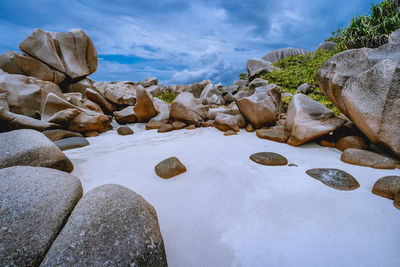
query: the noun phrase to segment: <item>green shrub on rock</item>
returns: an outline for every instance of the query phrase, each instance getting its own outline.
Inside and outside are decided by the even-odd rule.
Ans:
[[[162,90],[161,93],[162,94],[158,96],[158,98],[170,104],[174,101],[177,96],[175,93],[169,92],[166,90]]]
[[[327,59],[340,52],[338,49],[332,51],[322,50],[318,50],[305,56],[303,55],[298,55],[291,57],[287,57],[276,63],[273,65],[279,68],[273,72],[267,73],[263,78],[267,80],[271,83],[275,83],[281,87],[283,91],[293,93],[291,94],[296,94],[296,90],[301,84],[305,83],[309,84],[312,89],[312,93],[308,95],[313,99],[321,103],[330,109],[334,111],[337,116],[340,112],[322,92],[318,85],[316,78],[316,74],[319,68]]]

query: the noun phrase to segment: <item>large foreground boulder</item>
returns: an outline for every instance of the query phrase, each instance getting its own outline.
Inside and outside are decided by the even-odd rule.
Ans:
[[[108,184],[92,189],[80,200],[71,214],[66,224],[50,248],[40,266],[167,266],[163,242],[158,223],[157,214],[153,207],[139,195],[125,187],[118,185]]]
[[[335,117],[333,112],[320,103],[302,94],[297,94],[292,99],[289,105],[286,122],[286,130],[289,132],[290,136],[287,143],[290,145],[296,146],[300,145],[329,133],[341,127],[345,122],[345,120]]]
[[[56,84],[50,82],[46,82],[32,77],[28,77],[23,75],[10,74],[0,71],[0,93],[5,93],[8,105],[11,112],[35,118],[40,118],[42,107],[46,98],[49,93],[52,93],[60,97],[63,97],[61,90]]]
[[[0,266],[39,266],[47,251],[50,247],[53,241],[61,230],[70,213],[82,195],[83,190],[79,179],[69,174],[57,170],[39,167],[18,166],[2,169],[0,171],[0,256]]]
[[[65,79],[65,75],[51,67],[40,61],[36,59],[26,55],[21,55],[14,51],[10,50],[0,56],[0,69],[10,74],[19,74],[27,76],[31,76],[40,79],[40,80],[52,82],[57,84],[61,82]]]
[[[72,172],[73,166],[70,160],[61,152],[59,148],[42,133],[32,130],[17,130],[0,134],[0,168],[4,168],[14,166],[19,166],[23,165],[32,166],[45,167],[52,168],[67,172]]]
[[[392,42],[375,49],[364,48],[347,50],[328,59],[318,72],[317,77],[318,82],[325,95],[348,117],[352,120],[359,129],[367,136],[370,141],[383,147],[400,156],[400,106],[400,71],[399,67],[400,59],[400,43],[396,43]]]
[[[397,194],[400,194],[400,176],[387,176],[380,178],[374,185],[372,191],[375,194],[389,199],[394,200]]]
[[[188,124],[199,124],[206,119],[208,110],[209,110],[208,106],[202,105],[201,100],[194,97],[191,93],[187,92],[183,92],[177,96],[175,100],[171,103],[170,117],[172,120],[184,122]]]
[[[86,76],[96,71],[97,67],[97,52],[90,38],[81,29],[73,29],[66,33],[52,33],[44,31],[40,29],[35,29],[20,45],[20,49],[27,54],[43,62],[62,73],[63,73],[74,79]]]
[[[281,98],[281,88],[273,84],[263,87],[258,87],[253,95],[247,97],[243,97],[239,99],[235,98],[235,101],[240,111],[247,120],[257,129],[262,127],[266,125],[270,125],[276,122],[278,118],[279,112],[279,106]]]

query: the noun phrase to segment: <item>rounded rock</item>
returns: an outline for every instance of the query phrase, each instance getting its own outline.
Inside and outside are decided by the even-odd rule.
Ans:
[[[256,153],[250,156],[250,159],[255,162],[259,164],[270,166],[283,166],[288,164],[288,162],[286,158],[279,154],[271,152],[259,152],[261,153]]]
[[[395,196],[400,192],[400,176],[387,176],[380,178],[374,185],[372,191],[372,193],[389,199],[394,200]]]
[[[119,135],[130,135],[134,133],[132,129],[130,127],[126,126],[122,126],[118,128],[117,131]]]
[[[326,185],[332,188],[339,190],[353,190],[359,188],[360,186],[357,180],[352,176],[346,172],[338,169],[317,168],[311,169],[306,171],[307,174],[313,178],[320,181]]]
[[[186,169],[184,165],[180,162],[178,158],[174,157],[170,157],[162,161],[155,166],[155,171],[158,176],[165,179],[171,178],[186,172]]]

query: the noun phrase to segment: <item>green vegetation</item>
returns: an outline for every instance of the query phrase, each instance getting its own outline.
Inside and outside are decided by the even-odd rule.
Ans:
[[[355,48],[367,47],[374,48],[382,45],[388,42],[388,36],[394,31],[400,27],[400,13],[399,11],[400,1],[396,0],[385,0],[377,4],[372,3],[372,7],[370,9],[369,15],[359,16],[352,18],[352,19],[347,27],[343,29],[339,28],[337,31],[333,32],[331,37],[326,40],[338,43],[340,48],[343,50]]]
[[[247,78],[247,74],[245,73],[240,73],[239,75],[239,79],[246,80]]]
[[[268,73],[262,77],[271,83],[275,83],[281,87],[283,91],[295,94],[297,89],[301,84],[306,83],[310,85],[312,89],[312,93],[308,95],[313,99],[323,104],[330,109],[334,111],[337,116],[340,112],[321,91],[316,80],[316,74],[320,66],[328,59],[339,52],[339,50],[330,51],[324,50],[318,50],[306,56],[301,55],[285,58],[273,65],[281,69]],[[289,98],[285,100],[283,101],[290,100]]]
[[[170,104],[174,101],[177,95],[164,89],[164,90],[161,91],[161,95],[158,96],[158,98]]]
[[[283,97],[281,100],[282,104],[283,102],[283,107],[284,111],[287,111],[289,105],[292,99],[292,96],[285,96],[287,97]]]

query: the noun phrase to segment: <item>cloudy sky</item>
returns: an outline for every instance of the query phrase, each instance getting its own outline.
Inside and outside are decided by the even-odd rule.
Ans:
[[[164,84],[185,84],[210,79],[215,83],[229,84],[236,80],[240,72],[244,72],[247,59],[258,58],[275,49],[289,46],[313,50],[339,26],[346,26],[352,16],[367,14],[371,4],[369,0],[234,0],[227,1],[217,0],[190,1],[182,0],[146,0],[140,1],[126,0],[0,0],[0,54],[10,49],[18,51],[18,44],[36,28],[41,28],[52,32],[67,31],[73,28],[81,28],[91,37],[97,49],[99,56],[98,71],[90,76],[97,81],[131,80],[138,81],[146,77],[156,76]]]

